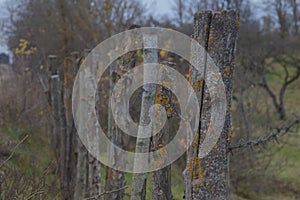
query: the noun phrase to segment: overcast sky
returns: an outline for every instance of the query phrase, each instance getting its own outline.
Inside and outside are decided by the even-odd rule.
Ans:
[[[7,48],[5,44],[5,42],[2,36],[3,32],[2,34],[2,30],[0,30],[0,53],[5,52],[7,52]],[[3,17],[6,12],[5,13],[4,5],[3,5],[5,0],[0,0],[0,24],[1,22]],[[0,28],[2,28],[1,25]]]
[[[150,8],[157,12],[157,14],[170,14],[171,12],[172,7],[173,3],[172,5],[172,0],[141,0],[144,2],[148,3],[149,5],[153,5],[153,9],[152,7]]]

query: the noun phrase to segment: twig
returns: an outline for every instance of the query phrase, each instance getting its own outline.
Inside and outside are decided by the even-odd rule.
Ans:
[[[30,196],[25,199],[25,200],[29,200],[35,196],[41,194],[45,193],[43,192],[45,191],[38,191],[33,193],[30,195]]]
[[[235,150],[248,147],[253,148],[253,147],[263,145],[261,146],[265,147],[265,145],[271,141],[275,141],[278,143],[279,143],[278,138],[279,135],[283,135],[282,136],[289,132],[292,127],[300,123],[300,118],[298,117],[296,117],[296,118],[293,122],[288,125],[277,128],[276,129],[276,130],[267,136],[261,139],[255,140],[251,140],[241,143],[237,145],[228,147],[228,152],[232,153],[233,150]]]
[[[86,198],[83,200],[89,200],[98,198],[106,194],[109,194],[117,192],[121,190],[127,189],[128,187],[129,186],[125,186],[123,187],[115,190],[107,191],[106,191],[98,195],[91,197]]]
[[[8,161],[11,159],[19,145],[23,143],[28,137],[28,135],[27,135],[13,148],[12,152],[9,156],[0,166],[0,168]]]

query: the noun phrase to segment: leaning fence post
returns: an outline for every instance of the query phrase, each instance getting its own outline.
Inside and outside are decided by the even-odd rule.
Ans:
[[[230,111],[233,85],[233,75],[236,43],[239,25],[239,16],[237,11],[230,10],[230,11],[213,12],[209,11],[204,12],[200,12],[195,15],[194,34],[194,38],[205,48],[210,56],[214,61],[220,72],[225,86],[227,105],[227,109],[225,123],[220,137],[217,143],[209,154],[209,155],[201,159],[199,157],[199,147],[204,138],[209,126],[211,114],[210,110],[211,104],[208,90],[205,85],[205,80],[192,80],[193,85],[200,87],[201,103],[199,130],[193,144],[189,150],[187,156],[187,166],[185,172],[185,199],[229,199],[229,161],[227,152],[227,148],[229,143],[229,135],[231,131],[231,115]]]

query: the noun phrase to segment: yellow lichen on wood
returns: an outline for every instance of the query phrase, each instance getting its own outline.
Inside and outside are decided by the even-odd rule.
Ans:
[[[228,78],[229,75],[230,77],[231,70],[229,66],[228,66],[226,67],[225,67],[224,72]]]
[[[161,104],[162,100],[162,87],[161,86],[157,86],[155,96],[155,104]]]
[[[172,108],[168,108],[167,110],[167,114],[168,116],[172,116],[173,110]]]
[[[191,67],[190,66],[188,74],[189,82],[190,83],[192,83],[192,80],[193,68]]]
[[[196,158],[191,159],[188,164],[187,169],[187,175],[192,181],[192,186],[195,188],[201,188],[199,187],[203,186],[203,180],[204,176],[203,171],[201,164],[201,161],[199,157],[194,157]]]
[[[194,149],[198,148],[199,136],[199,134],[196,134],[193,141],[192,146]]]
[[[166,110],[168,117],[172,116],[172,115],[174,108],[171,102],[172,101],[170,97],[166,95],[163,94],[163,90],[164,90],[162,86],[157,86],[157,89],[155,95],[155,104],[158,104],[164,106]]]
[[[165,58],[167,54],[167,51],[163,50],[162,49],[159,53],[162,58]]]
[[[197,91],[201,89],[202,89],[203,85],[203,79],[198,79],[194,81],[193,86],[194,90]]]
[[[174,58],[173,57],[169,57],[166,59],[170,62],[174,60]]]
[[[230,143],[233,135],[231,131],[229,131],[227,135],[227,139],[228,143]]]
[[[214,37],[211,33],[208,39],[208,45],[209,47],[211,43],[214,39]]]

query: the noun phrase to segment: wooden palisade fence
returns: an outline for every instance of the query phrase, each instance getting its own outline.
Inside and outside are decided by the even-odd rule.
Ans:
[[[229,199],[229,163],[227,149],[230,141],[231,125],[231,116],[230,112],[233,84],[233,79],[235,52],[236,43],[239,24],[239,17],[237,11],[227,11],[215,12],[207,11],[197,13],[195,16],[194,33],[193,37],[205,48],[218,67],[223,79],[226,88],[227,102],[227,108],[226,119],[224,127],[218,142],[214,148],[207,157],[199,160],[199,147],[204,138],[209,124],[211,103],[208,90],[203,79],[193,76],[194,70],[190,68],[190,82],[193,86],[198,96],[199,101],[201,104],[199,128],[198,132],[192,146],[187,150],[187,164],[184,172],[185,186],[185,199],[203,199],[207,200],[212,199]],[[100,172],[100,163],[90,155],[80,141],[77,134],[72,114],[72,95],[73,85],[78,69],[84,58],[85,54],[73,53],[69,57],[65,58],[63,64],[59,63],[56,56],[49,56],[49,91],[47,95],[52,115],[52,142],[55,149],[58,161],[59,173],[63,199],[100,199],[104,197],[107,199],[123,199],[126,184],[125,179],[125,173],[116,171],[107,167],[106,172],[105,191],[101,191]],[[163,199],[172,200],[171,187],[171,179],[170,166],[153,173],[153,199]],[[112,119],[108,118],[110,132],[108,136],[120,145],[126,146],[128,141],[118,135],[117,128]],[[159,100],[160,96],[159,91],[163,88],[158,87],[153,101]],[[135,199],[145,199],[145,192],[146,191],[142,191],[140,196]],[[110,73],[112,76],[117,67],[111,67]],[[114,81],[110,81],[111,86],[116,83]],[[146,190],[144,185],[140,185],[143,190]],[[157,148],[155,145],[150,148]]]

